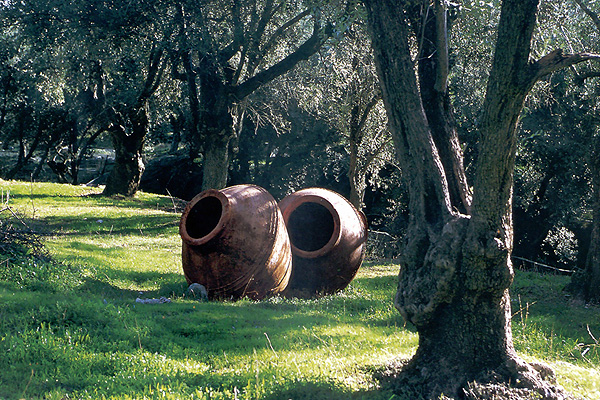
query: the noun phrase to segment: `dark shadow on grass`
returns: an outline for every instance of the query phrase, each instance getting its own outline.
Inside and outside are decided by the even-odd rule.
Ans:
[[[113,196],[108,197],[98,193],[94,193],[79,195],[63,195],[40,193],[27,193],[25,194],[13,194],[10,196],[16,200],[44,201],[47,200],[54,203],[64,203],[72,206],[74,202],[82,202],[81,206],[85,206],[85,203],[88,199],[92,201],[91,207],[113,207],[127,209],[135,209],[158,210],[177,213],[181,213],[187,202],[177,198],[171,198],[164,196],[154,195],[150,198],[146,199],[142,199],[135,197]]]
[[[118,276],[118,280],[133,282],[142,285],[145,283],[160,284],[159,288],[155,290],[145,291],[141,292],[137,290],[125,289],[109,282],[117,278],[106,275],[107,280],[88,278],[84,282],[77,290],[78,291],[105,297],[114,301],[131,301],[137,298],[174,297],[180,297],[184,295],[188,286],[183,275],[172,273],[162,273],[153,271],[145,272],[140,272],[136,271],[126,272],[119,271]]]
[[[145,381],[124,385],[130,393],[135,393],[138,385],[149,385],[154,376],[165,387],[176,387],[182,383],[191,388],[244,388],[256,380],[254,370],[228,374],[223,367],[227,353],[234,361],[236,356],[249,358],[254,354],[269,355],[274,352],[282,354],[287,350],[298,352],[328,352],[328,346],[350,341],[353,337],[350,332],[326,329],[337,324],[363,325],[367,329],[374,326],[386,326],[393,329],[401,317],[382,313],[382,318],[370,317],[368,327],[363,321],[372,310],[381,309],[381,296],[370,298],[359,294],[377,290],[394,291],[396,277],[388,276],[356,279],[357,292],[342,293],[316,300],[272,299],[257,302],[246,300],[238,302],[201,302],[184,296],[187,285],[183,276],[175,273],[143,272],[119,272],[118,278],[130,283],[159,282],[159,289],[142,293],[118,287],[106,280],[90,278],[72,292],[40,297],[38,292],[22,291],[15,302],[0,308],[2,318],[19,313],[27,313],[49,324],[60,335],[64,326],[81,326],[90,338],[85,347],[90,352],[112,351],[103,348],[117,342],[119,354],[131,354],[133,360],[138,351],[142,351],[185,362],[191,360],[209,365],[210,369],[203,373],[179,372],[175,374],[149,373]],[[303,378],[296,380],[289,378],[280,383],[268,381],[263,400],[307,399],[314,400],[356,399],[375,400],[401,400],[386,390],[369,390],[353,391],[343,382]],[[141,304],[134,302],[137,297],[152,298],[161,296],[172,298],[172,302],[163,304]],[[105,360],[105,364],[91,367],[109,369],[120,364]],[[268,362],[261,364],[261,373],[267,374],[271,368]],[[15,290],[10,284],[0,283],[0,288]],[[213,374],[213,362],[221,366]],[[343,314],[344,307],[354,315]],[[44,305],[47,311],[40,311],[40,305]],[[123,371],[114,371],[116,378]],[[399,325],[398,330],[408,330]],[[83,385],[82,390],[91,388]]]
[[[285,399],[302,400],[350,400],[354,399],[369,400],[381,400],[400,399],[385,391],[379,391],[375,390],[367,391],[352,391],[347,388],[342,386],[338,383],[332,382],[294,382],[296,383],[286,385],[286,387],[276,391],[272,394],[263,397],[262,400],[281,400]]]
[[[124,216],[120,217],[91,217],[87,218],[82,216],[60,217],[48,217],[29,222],[31,227],[43,235],[67,236],[104,235],[110,236],[123,235],[150,236],[156,234],[164,234],[166,229],[177,228],[180,219],[176,216],[167,214],[155,215]]]

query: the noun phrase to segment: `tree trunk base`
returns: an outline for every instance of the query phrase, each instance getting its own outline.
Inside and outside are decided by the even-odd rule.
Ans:
[[[508,358],[506,362],[495,370],[472,376],[459,365],[453,364],[450,369],[442,365],[442,358],[438,362],[425,364],[416,357],[409,361],[397,360],[389,364],[375,376],[385,388],[389,388],[402,398],[444,400],[576,400],[556,384],[554,372],[549,366],[541,363],[528,363],[519,357],[515,355]]]

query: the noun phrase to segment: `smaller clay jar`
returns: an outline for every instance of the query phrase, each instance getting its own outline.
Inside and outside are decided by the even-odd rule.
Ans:
[[[279,204],[289,233],[293,258],[292,265],[292,275],[284,295],[288,297],[301,297],[306,298],[333,293],[346,287],[355,276],[364,258],[364,253],[367,236],[367,223],[364,214],[356,209],[351,203],[342,196],[330,190],[319,188],[307,188],[294,193],[281,200]]]
[[[199,283],[206,287],[209,298],[230,299],[238,299],[245,296],[255,300],[279,293],[286,287],[291,273],[291,248],[282,215],[275,200],[265,189],[252,185],[238,185],[219,190],[208,189],[195,196],[187,205],[181,217],[179,229],[182,240],[182,261],[184,274],[188,284]]]

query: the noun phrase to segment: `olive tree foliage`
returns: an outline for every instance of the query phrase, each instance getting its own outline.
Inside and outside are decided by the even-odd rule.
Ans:
[[[66,137],[51,144],[61,149],[62,160],[57,161],[55,156],[49,164],[59,172],[65,170],[65,164],[70,164],[69,180],[77,184],[77,168],[92,143],[103,133],[108,133],[114,145],[116,166],[108,180],[105,193],[135,194],[143,166],[143,141],[149,128],[148,102],[156,90],[165,67],[164,43],[170,32],[168,9],[163,2],[132,1],[124,6],[109,0],[90,0],[72,3],[53,0],[37,1],[9,2],[2,10],[3,21],[15,32],[14,37],[24,43],[15,57],[15,66],[32,79],[36,91],[66,113],[68,129],[63,129]],[[27,65],[34,64],[35,69]]]
[[[18,24],[18,20],[7,6],[0,8],[0,23],[2,27],[0,35],[0,91],[1,101],[0,118],[0,140],[5,151],[17,148],[17,157],[13,164],[3,164],[2,175],[7,178],[15,178],[34,158],[34,153],[40,149],[47,149],[61,137],[67,123],[58,105],[58,83],[53,74],[55,65],[49,62],[52,58],[52,51],[37,52],[38,49],[43,49],[43,37],[35,41],[24,35],[25,28]],[[36,172],[45,161],[44,158],[38,165]]]
[[[257,91],[249,98],[244,128],[235,145],[235,154],[231,174],[233,183],[252,181],[268,189],[276,198],[280,198],[298,189],[309,186],[319,186],[331,189],[343,194],[350,193],[346,177],[347,161],[345,145],[342,137],[326,116],[323,92],[324,75],[321,57],[330,50],[322,49],[318,56],[313,57],[285,75],[267,84]]]
[[[192,158],[201,156],[203,165],[203,188],[220,188],[225,187],[231,158],[230,145],[237,137],[243,124],[248,97],[261,87],[293,69],[299,63],[308,59],[333,37],[340,36],[351,22],[353,9],[351,2],[285,1],[266,0],[261,2],[241,0],[198,3],[184,0],[177,3],[177,12],[175,19],[177,25],[175,46],[170,54],[173,66],[173,76],[185,83],[190,107],[191,130],[189,151]]]
[[[311,167],[304,162],[308,156],[316,168],[326,172],[335,165],[336,172],[331,171],[330,183],[322,182],[327,186],[338,180],[337,189],[344,193],[357,208],[362,209],[364,205],[364,194],[367,187],[378,187],[380,181],[378,172],[393,161],[393,148],[374,67],[370,44],[362,23],[353,25],[336,45],[324,46],[312,61],[305,63],[263,90],[262,100],[254,102],[256,106],[251,107],[252,119],[271,124],[271,129],[279,134],[269,144],[291,142],[287,149],[273,148],[268,152],[275,158],[286,157],[287,165],[299,172],[287,171],[297,177],[302,175],[301,171]],[[299,126],[300,119],[306,119],[308,129]],[[303,142],[308,146],[306,154],[299,153],[305,146]],[[328,137],[318,136],[319,131],[325,132]]]
[[[591,179],[588,160],[589,130],[583,129],[582,121],[588,119],[580,85],[576,77],[577,71],[590,68],[582,64],[553,75],[539,84],[528,100],[522,117],[520,141],[517,156],[515,199],[515,256],[570,269],[583,266],[589,243],[589,233],[585,216],[588,215]],[[542,3],[533,51],[541,54],[543,48],[560,47],[573,52],[594,49],[589,32],[593,30],[586,16],[574,2],[563,2],[550,1]]]
[[[405,319],[416,326],[419,336],[419,346],[414,357],[394,379],[399,391],[406,385],[416,386],[427,399],[442,396],[477,398],[486,390],[468,383],[475,381],[511,385],[512,396],[533,396],[535,391],[548,399],[561,399],[566,396],[542,378],[550,373],[549,368],[527,363],[516,354],[512,342],[509,288],[514,275],[511,260],[513,240],[512,208],[513,180],[517,146],[517,124],[526,98],[536,83],[556,71],[600,56],[549,49],[541,56],[535,56],[532,45],[539,1],[502,0],[484,98],[480,104],[476,129],[479,139],[471,177],[467,176],[452,103],[449,76],[451,66],[449,34],[451,4],[444,1],[411,1],[367,0],[366,6],[382,93],[399,162],[408,182],[410,219],[402,254],[398,288],[394,303]]]
[[[390,203],[377,210],[372,209],[375,201],[379,207],[382,199],[368,196],[368,210],[363,205],[364,192],[384,192],[389,190],[388,182],[391,169],[398,170],[393,165],[393,149],[374,68],[369,38],[366,34],[364,21],[359,20],[338,40],[332,40],[321,48],[317,54],[288,73],[265,85],[248,98],[245,122],[238,139],[234,141],[230,183],[253,181],[265,187],[278,198],[302,187],[317,185],[330,188],[343,194],[366,212],[388,213],[395,211]]]
[[[587,160],[588,148],[587,141],[575,121],[582,116],[581,110],[573,100],[576,95],[572,88],[576,87],[569,72],[564,71],[554,75],[546,83],[545,93],[539,92],[531,107],[523,114],[515,175],[515,197],[514,210],[515,232],[515,247],[514,254],[521,259],[538,261],[565,269],[574,269],[578,263],[578,252],[584,253],[587,238],[585,217],[589,208],[590,178]]]
[[[578,85],[578,90],[570,96],[571,103],[582,111],[569,121],[572,128],[578,131],[582,138],[586,142],[588,167],[591,175],[591,192],[589,217],[591,221],[591,234],[588,251],[583,270],[573,276],[570,288],[573,293],[587,302],[600,303],[600,120],[598,116],[600,112],[600,67],[596,65],[592,67],[574,69],[574,78]],[[600,4],[596,1],[574,0],[588,19],[575,27],[586,33],[579,38],[585,46],[591,46],[600,53]],[[573,47],[580,44],[574,42]]]
[[[347,175],[349,186],[349,199],[357,209],[363,209],[366,186],[377,187],[379,181],[378,172],[393,161],[394,153],[390,134],[387,128],[387,120],[375,69],[370,42],[363,22],[351,28],[344,41],[327,53],[322,62],[323,75],[326,79],[323,83],[322,96],[324,108],[324,116],[342,136],[348,158]]]

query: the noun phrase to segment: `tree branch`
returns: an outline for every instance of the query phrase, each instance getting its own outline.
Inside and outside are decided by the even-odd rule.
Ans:
[[[372,98],[367,104],[363,110],[361,117],[356,128],[359,137],[359,141],[362,141],[364,134],[363,130],[366,123],[369,115],[371,111],[381,99],[381,95],[378,94]]]
[[[233,93],[240,100],[252,93],[264,84],[284,74],[292,69],[301,61],[306,60],[318,51],[321,47],[333,33],[333,26],[329,25],[324,29],[316,29],[311,37],[293,52],[283,59],[269,68],[258,73],[256,75],[234,88]]]
[[[245,51],[248,56],[248,63],[249,73],[252,74],[257,67],[261,52],[259,50],[261,40],[266,30],[268,24],[272,18],[273,14],[274,0],[267,0],[259,19],[256,22],[256,26],[252,25],[251,28],[254,29],[254,33],[250,36],[244,45]],[[244,62],[240,62],[241,65]]]
[[[600,31],[600,16],[596,13],[591,10],[582,0],[575,0],[575,1],[580,7],[584,12],[586,14],[590,17],[596,26],[599,31]]]
[[[581,73],[576,75],[576,78],[578,82],[582,83],[587,79],[591,78],[595,78],[600,77],[600,71],[587,71],[589,72]]]
[[[231,17],[233,26],[233,39],[229,44],[219,51],[218,56],[222,64],[226,64],[238,51],[243,43],[244,39],[243,25],[241,21],[241,1],[234,1],[231,13]]]
[[[163,55],[164,49],[161,43],[157,49],[153,43],[153,45],[148,58],[148,69],[147,74],[142,91],[141,92],[138,99],[138,105],[148,100],[157,89],[164,70]]]
[[[533,76],[534,82],[549,74],[576,64],[590,60],[600,60],[600,54],[587,53],[563,54],[562,49],[557,49],[543,57],[531,65],[535,71]]]
[[[300,13],[279,27],[271,36],[266,44],[262,47],[262,52],[265,53],[271,50],[274,45],[287,29],[288,29],[310,14],[310,10],[306,8],[306,10]]]
[[[447,20],[447,12],[445,2],[437,0],[435,2],[436,36],[436,41],[435,46],[437,50],[437,60],[438,64],[435,88],[438,92],[445,93],[447,89],[449,70],[448,45],[447,38],[448,33]]]

